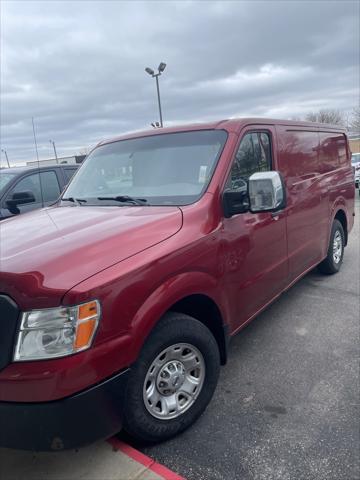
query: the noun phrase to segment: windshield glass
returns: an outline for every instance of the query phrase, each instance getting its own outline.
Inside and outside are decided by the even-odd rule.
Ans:
[[[207,187],[227,137],[227,133],[222,130],[205,130],[165,134],[119,141],[98,147],[89,155],[85,162],[72,181],[64,194],[64,198],[87,200],[82,205],[96,204],[103,205],[113,205],[117,201],[121,200],[122,204],[136,204],[134,200],[140,201],[147,205],[183,205],[192,203],[200,197]]]
[[[353,154],[351,158],[351,162],[354,164],[360,162],[360,153],[358,154]]]
[[[2,170],[0,170],[0,191],[10,182],[12,178],[13,178],[18,174],[14,173],[11,173],[5,172]]]

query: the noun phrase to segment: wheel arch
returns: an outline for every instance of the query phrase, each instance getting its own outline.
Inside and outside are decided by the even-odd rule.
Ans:
[[[221,313],[215,301],[206,295],[202,294],[192,294],[176,302],[168,311],[186,314],[198,320],[206,326],[212,333],[218,345],[220,354],[221,364],[224,365],[227,360],[227,354],[229,339],[228,329],[226,325],[223,321]]]
[[[340,208],[340,209],[337,210],[334,217],[334,221],[336,218],[342,225],[344,231],[345,239],[345,245],[347,245],[348,239],[348,223],[346,214],[344,210]]]
[[[229,331],[223,309],[218,295],[217,288],[218,287],[216,279],[205,273],[201,272],[190,272],[170,279],[163,285],[156,289],[138,311],[133,320],[131,327],[133,339],[133,353],[136,358],[153,329],[165,314],[171,312],[183,313],[197,319],[207,327],[214,336],[219,348],[221,364],[225,364],[227,359],[227,354],[229,339]]]

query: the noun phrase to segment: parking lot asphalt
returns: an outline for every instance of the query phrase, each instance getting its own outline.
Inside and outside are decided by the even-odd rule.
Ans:
[[[307,275],[232,340],[228,363],[222,370],[218,388],[212,401],[205,413],[192,428],[172,440],[152,447],[142,448],[144,452],[190,480],[316,480],[354,480],[360,478],[359,463],[359,318],[360,314],[359,293],[360,265],[359,256],[359,234],[360,202],[357,194],[355,226],[350,236],[341,271],[334,276],[323,276],[315,270]]]

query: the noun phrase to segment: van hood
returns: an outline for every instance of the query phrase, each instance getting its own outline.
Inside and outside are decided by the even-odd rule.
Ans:
[[[59,302],[65,292],[87,278],[176,234],[182,227],[182,212],[178,207],[126,206],[55,206],[9,219],[0,223],[0,292],[11,296],[20,304],[29,304],[29,300],[35,297],[39,307],[54,306],[54,296]]]

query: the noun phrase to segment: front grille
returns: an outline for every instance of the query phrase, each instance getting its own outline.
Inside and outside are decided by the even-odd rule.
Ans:
[[[12,357],[19,314],[19,310],[15,302],[9,297],[4,295],[0,295],[0,370],[6,367],[11,361]]]

